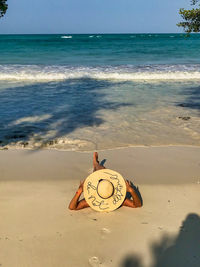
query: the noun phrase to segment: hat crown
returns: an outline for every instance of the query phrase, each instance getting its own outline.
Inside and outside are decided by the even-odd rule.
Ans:
[[[113,185],[110,181],[106,179],[103,179],[99,181],[97,189],[98,194],[101,198],[105,199],[110,198],[113,194],[114,190],[114,186]]]

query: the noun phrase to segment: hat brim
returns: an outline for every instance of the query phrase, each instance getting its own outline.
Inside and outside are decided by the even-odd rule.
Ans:
[[[108,169],[103,169],[94,172],[86,178],[85,182],[84,183],[84,191],[83,191],[85,199],[89,206],[93,209],[97,211],[104,212],[109,212],[114,210],[121,206],[126,196],[126,184],[124,178],[118,172]],[[113,194],[112,196],[106,199],[100,197],[97,191],[98,184],[101,179],[104,179],[110,181],[113,185],[114,189]]]

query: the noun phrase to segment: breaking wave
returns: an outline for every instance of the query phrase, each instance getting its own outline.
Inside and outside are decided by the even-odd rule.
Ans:
[[[93,67],[79,67],[59,66],[53,65],[49,66],[33,65],[0,65],[0,80],[3,81],[9,80],[18,81],[33,81],[37,82],[44,81],[52,81],[74,79],[90,78],[91,79],[114,80],[125,80],[130,81],[135,80],[140,81],[147,80],[194,80],[192,79],[200,80],[200,65],[196,64],[197,65],[160,65],[138,66],[115,66]]]
[[[61,36],[61,38],[66,39],[71,39],[73,37],[71,36]]]

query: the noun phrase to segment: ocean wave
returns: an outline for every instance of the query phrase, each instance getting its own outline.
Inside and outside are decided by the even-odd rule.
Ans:
[[[71,36],[61,36],[61,38],[66,39],[71,39],[73,37]]]
[[[61,138],[53,139],[48,141],[46,140],[30,140],[26,141],[22,140],[19,141],[15,140],[16,141],[11,140],[7,143],[2,143],[0,146],[0,150],[9,149],[27,149],[31,150],[38,149],[54,149],[58,150],[75,151],[91,151],[95,149],[96,145],[94,142],[82,139],[72,139],[67,137],[63,137]]]
[[[52,81],[74,79],[81,79],[85,78],[105,80],[125,80],[129,81],[158,80],[200,80],[200,65],[161,65],[137,66],[123,66],[87,67],[79,67],[57,66],[50,66],[28,65],[0,65],[0,81],[8,81],[6,80],[14,81],[31,81],[35,82],[46,81]]]
[[[97,35],[90,35],[89,38],[94,38],[92,37],[100,38],[103,36]]]

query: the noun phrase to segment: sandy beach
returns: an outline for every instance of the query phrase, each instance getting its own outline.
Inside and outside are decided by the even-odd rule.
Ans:
[[[138,147],[103,151],[99,152],[100,160],[106,159],[105,166],[120,172],[125,178],[130,180],[139,188],[143,201],[143,207],[136,209],[124,207],[109,213],[98,213],[89,208],[79,211],[70,211],[67,207],[77,188],[80,180],[86,178],[92,170],[92,153],[70,152],[47,150],[34,151],[24,150],[16,150],[0,151],[0,266],[11,267],[45,267],[78,267],[82,266],[87,267],[107,266],[120,267],[177,267],[200,266],[200,215],[199,211],[200,203],[200,147],[167,146],[169,147]]]
[[[200,33],[200,0],[184,1],[145,1],[36,1],[18,1],[0,0],[0,221],[0,267],[200,267]]]

